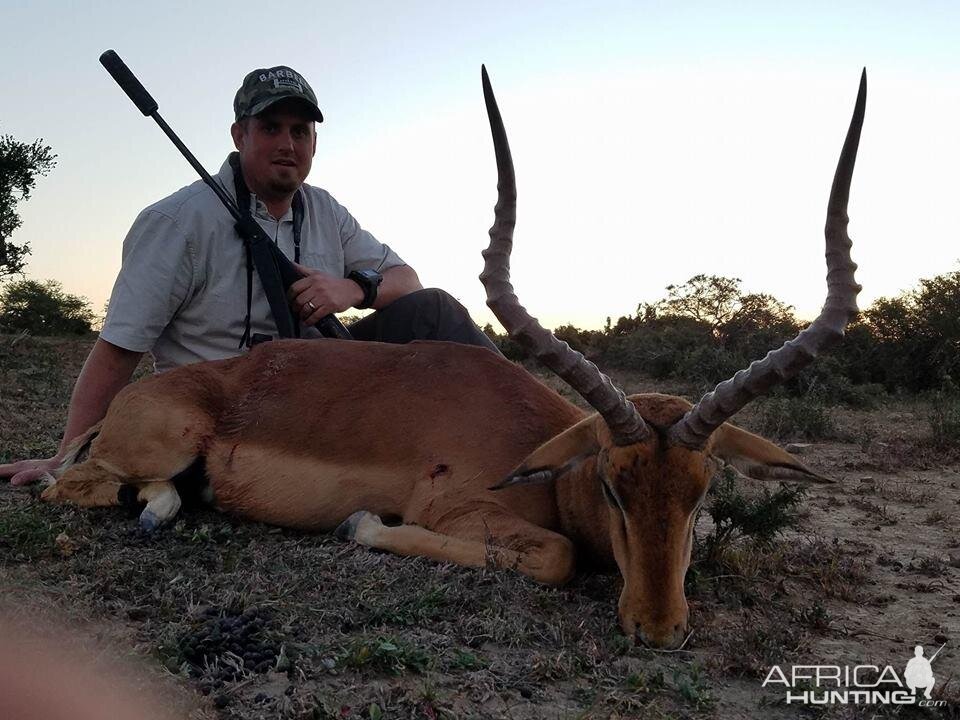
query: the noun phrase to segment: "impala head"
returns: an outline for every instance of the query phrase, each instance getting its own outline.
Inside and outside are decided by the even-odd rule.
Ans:
[[[677,647],[688,633],[688,608],[682,584],[691,559],[693,525],[718,463],[726,462],[757,478],[826,482],[769,441],[726,423],[744,404],[796,374],[822,350],[840,339],[849,320],[857,313],[856,296],[860,289],[853,278],[856,266],[850,258],[846,205],[865,107],[866,77],[862,76],[856,107],[838,165],[828,205],[826,232],[828,298],[819,317],[795,338],[722,383],[693,406],[682,399],[656,395],[626,397],[598,368],[547,331],[520,305],[509,279],[509,262],[516,211],[516,189],[512,161],[501,117],[484,69],[483,83],[498,165],[498,200],[481,278],[487,293],[487,302],[509,334],[581,394],[597,413],[543,444],[497,487],[564,480],[557,490],[559,511],[593,518],[600,533],[604,532],[624,583],[618,606],[620,624],[627,635],[655,647]]]
[[[794,480],[804,482],[828,482],[767,440],[727,423],[717,429],[703,449],[689,448],[671,441],[671,431],[691,409],[691,404],[679,398],[661,395],[641,395],[628,398],[652,432],[641,440],[626,445],[618,444],[601,414],[592,415],[540,446],[497,487],[558,481],[557,500],[564,513],[585,516],[595,527],[599,544],[608,547],[624,581],[618,604],[619,622],[625,634],[652,647],[677,647],[687,635],[689,611],[684,592],[684,579],[691,560],[694,523],[719,464],[727,463],[758,479]]]

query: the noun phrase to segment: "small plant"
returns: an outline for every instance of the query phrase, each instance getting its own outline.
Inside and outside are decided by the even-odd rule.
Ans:
[[[887,504],[882,505],[871,502],[864,498],[855,498],[850,501],[851,505],[864,511],[877,522],[885,526],[891,526],[897,524],[898,521],[895,515],[891,514],[889,507]]]
[[[797,618],[802,624],[813,629],[822,631],[830,628],[832,620],[831,615],[818,599],[811,606],[798,609],[796,612]]]
[[[458,649],[454,653],[453,659],[450,664],[452,668],[468,671],[475,671],[488,667],[488,662],[484,659],[470,652]]]
[[[710,492],[712,496],[707,505],[707,511],[715,523],[713,533],[707,537],[705,543],[709,556],[716,557],[737,537],[745,537],[759,543],[768,543],[785,530],[796,525],[799,519],[798,509],[806,493],[804,487],[781,484],[779,488],[771,492],[768,488],[763,488],[761,492],[751,497],[745,495],[737,488],[735,471],[728,467],[722,472],[721,477]]]
[[[798,398],[773,398],[764,402],[759,413],[759,432],[764,435],[783,438],[802,438],[808,440],[818,440],[834,437],[836,433],[836,426],[825,406],[819,401],[806,396]]]
[[[712,702],[705,680],[701,673],[701,668],[694,663],[684,672],[679,667],[673,671],[673,685],[684,700],[699,709],[709,706]]]
[[[942,559],[938,557],[923,557],[916,561],[910,563],[908,569],[914,572],[930,577],[940,577],[944,575],[946,571],[946,565]]]
[[[630,674],[626,679],[626,685],[632,691],[638,693],[646,693],[662,689],[666,685],[662,669],[659,669],[654,672],[648,672],[644,671]]]
[[[383,637],[371,638],[362,638],[355,641],[348,646],[338,660],[339,666],[354,669],[367,669],[377,672],[399,675],[407,671],[424,672],[431,664],[431,658],[426,652],[401,641]]]

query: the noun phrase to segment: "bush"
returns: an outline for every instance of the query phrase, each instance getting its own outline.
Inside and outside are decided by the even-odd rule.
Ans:
[[[863,315],[863,323],[870,331],[873,340],[869,349],[859,360],[866,368],[861,372],[868,376],[868,381],[883,383],[889,390],[904,389],[918,391],[938,389],[946,382],[960,378],[960,353],[956,352],[960,344],[960,270],[921,280],[919,288],[894,298],[879,298]]]
[[[681,377],[681,369],[688,358],[702,348],[709,348],[713,342],[709,328],[696,320],[676,317],[662,318],[648,317],[628,334],[616,336],[611,339],[601,358],[609,364],[622,369],[644,372],[656,378]]]
[[[785,530],[796,526],[799,521],[799,507],[805,496],[806,490],[801,486],[792,486],[781,483],[777,490],[771,491],[765,486],[759,494],[751,496],[744,495],[737,486],[735,472],[729,468],[725,468],[716,484],[711,488],[709,501],[706,508],[715,525],[713,533],[706,539],[705,544],[709,555],[714,557],[736,537],[744,537],[761,544],[768,543]]]
[[[588,357],[593,357],[605,347],[607,339],[606,331],[582,330],[570,324],[554,328],[553,334],[560,340],[568,343],[570,347]]]
[[[758,431],[763,435],[782,438],[800,438],[808,440],[818,440],[836,436],[836,426],[822,402],[810,397],[776,397],[765,400],[762,404],[759,412]]]
[[[884,387],[876,383],[854,384],[840,358],[832,354],[826,354],[807,367],[797,376],[786,383],[782,388],[783,394],[796,398],[807,398],[826,406],[840,404],[859,409],[872,409],[879,405],[885,394]]]
[[[709,388],[731,377],[739,370],[750,364],[743,357],[722,347],[699,346],[686,353],[679,361],[676,368],[676,375],[692,383]]]
[[[7,284],[0,291],[0,331],[10,333],[26,331],[38,335],[81,335],[91,332],[95,317],[88,300],[65,292],[60,283],[52,280],[43,282],[25,279]]]
[[[940,448],[960,448],[960,395],[949,393],[939,393],[934,398],[930,413],[927,418],[931,433],[931,441],[934,446]]]
[[[834,431],[822,405],[841,403],[858,409],[876,408],[885,391],[931,392],[960,379],[960,270],[921,281],[918,288],[894,298],[880,298],[847,327],[844,339],[779,390],[799,401],[796,406],[770,407],[767,422],[780,434],[797,434],[810,438],[827,436]],[[681,285],[667,287],[667,297],[652,303],[641,303],[634,315],[607,322],[601,331],[584,331],[567,324],[556,329],[555,335],[600,364],[643,373],[657,379],[671,378],[709,387],[728,378],[795,336],[801,327],[791,308],[768,294],[741,292],[739,279],[699,274]],[[508,359],[523,361],[530,359],[525,349],[507,337],[496,335],[488,325],[486,331]],[[783,414],[799,410],[796,420]]]
[[[523,362],[529,360],[531,356],[525,348],[505,334],[500,334],[495,331],[491,324],[488,323],[481,329],[507,359],[516,362]]]

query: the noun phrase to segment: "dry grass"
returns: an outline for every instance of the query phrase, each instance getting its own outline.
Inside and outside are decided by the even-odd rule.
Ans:
[[[893,438],[884,420],[890,408],[858,414],[838,413],[843,437],[854,437],[851,427],[887,427],[879,439],[817,445],[803,459],[844,482],[811,491],[799,530],[761,546],[740,538],[709,560],[697,553],[687,583],[694,634],[680,652],[661,653],[630,644],[616,628],[619,578],[584,574],[566,588],[545,588],[513,573],[467,569],[373,552],[332,539],[242,522],[206,511],[185,512],[172,528],[146,537],[121,510],[88,510],[39,504],[27,491],[0,486],[0,591],[9,615],[25,620],[41,609],[64,608],[72,625],[93,628],[147,659],[156,674],[172,679],[195,698],[194,718],[745,718],[796,718],[797,708],[783,706],[759,683],[770,665],[834,660],[902,663],[916,642],[932,643],[936,636],[960,637],[960,630],[947,613],[960,589],[947,547],[959,547],[951,522],[958,497],[956,467],[929,471],[930,454],[899,457],[894,465],[886,455],[891,442],[922,448],[919,434]],[[56,448],[72,383],[89,343],[0,338],[0,460],[48,454]],[[620,376],[628,391],[652,388],[643,378]],[[866,466],[877,479],[867,490],[858,480]],[[949,643],[944,652],[944,668],[958,662]],[[938,689],[956,702],[955,683]],[[895,473],[915,460],[908,479]],[[826,717],[860,717],[831,709]]]

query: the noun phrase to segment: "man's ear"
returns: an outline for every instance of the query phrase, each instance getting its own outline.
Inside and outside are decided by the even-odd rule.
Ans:
[[[241,152],[244,142],[244,126],[239,122],[234,122],[231,126],[230,131],[236,150]]]

